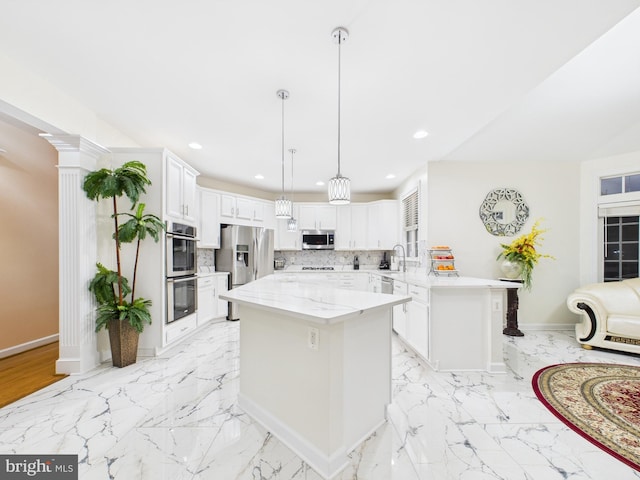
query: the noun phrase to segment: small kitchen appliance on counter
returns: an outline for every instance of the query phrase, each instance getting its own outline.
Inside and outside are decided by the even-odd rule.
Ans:
[[[381,261],[379,265],[379,269],[382,270],[388,270],[390,269],[390,265],[388,260],[387,259],[387,254],[385,251],[383,254],[383,258]]]

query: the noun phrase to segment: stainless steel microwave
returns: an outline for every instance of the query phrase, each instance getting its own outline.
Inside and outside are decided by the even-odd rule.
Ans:
[[[306,230],[302,232],[302,250],[334,250],[334,230]]]

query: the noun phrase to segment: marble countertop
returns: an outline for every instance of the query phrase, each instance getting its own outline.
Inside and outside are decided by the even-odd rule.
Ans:
[[[229,275],[229,272],[215,271],[214,268],[216,267],[208,267],[204,266],[206,267],[199,267],[198,269],[197,276],[200,277],[214,276],[221,275]]]
[[[462,276],[438,276],[421,274],[398,272],[378,272],[382,276],[392,278],[396,280],[405,282],[409,284],[431,288],[518,288],[523,285],[513,282]]]
[[[287,275],[270,275],[233,289],[220,295],[221,299],[242,304],[246,304],[259,308],[286,313],[291,316],[322,324],[332,324],[344,321],[372,310],[382,308],[387,308],[411,301],[411,296],[394,295],[341,289],[328,286],[318,278],[315,281],[313,275],[303,276],[297,275],[293,278]]]
[[[360,270],[355,270],[350,266],[334,266],[334,270],[302,270],[302,266],[290,266],[283,270],[279,270],[275,272],[278,276],[288,277],[290,282],[304,277],[299,274],[312,276],[318,274],[362,273],[364,274],[373,273],[383,277],[387,277],[413,285],[431,288],[514,288],[522,287],[520,283],[504,281],[494,279],[486,279],[473,277],[457,276],[443,276],[427,275],[426,272],[406,272],[390,270],[381,270],[375,267],[361,267]]]

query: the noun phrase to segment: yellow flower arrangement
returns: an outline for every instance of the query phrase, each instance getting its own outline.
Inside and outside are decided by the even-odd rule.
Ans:
[[[539,228],[541,219],[537,219],[529,233],[518,237],[509,244],[501,244],[502,252],[498,255],[497,260],[503,258],[512,262],[520,263],[522,267],[522,274],[523,286],[529,290],[531,289],[532,275],[533,268],[541,258],[555,258],[550,255],[539,253],[536,249],[536,245],[540,246],[543,239],[541,235],[547,231]]]

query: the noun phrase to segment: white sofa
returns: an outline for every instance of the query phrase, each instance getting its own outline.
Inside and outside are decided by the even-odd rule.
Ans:
[[[567,299],[567,306],[573,312],[581,315],[581,320],[575,327],[576,338],[585,348],[598,347],[640,354],[640,277],[617,282],[611,282],[591,284],[576,289]]]

